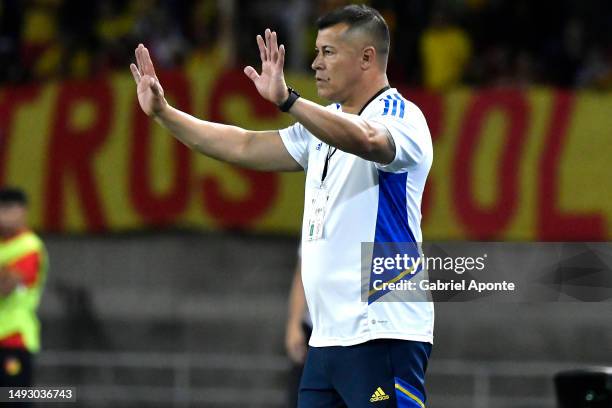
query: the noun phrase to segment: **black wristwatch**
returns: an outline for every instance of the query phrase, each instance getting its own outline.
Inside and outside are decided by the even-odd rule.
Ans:
[[[287,88],[289,95],[288,97],[282,104],[278,105],[279,109],[283,112],[288,112],[295,102],[300,96],[300,94],[296,92],[293,88],[289,87]]]

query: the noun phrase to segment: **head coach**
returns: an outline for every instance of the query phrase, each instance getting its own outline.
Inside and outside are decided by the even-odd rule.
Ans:
[[[187,146],[209,157],[253,169],[268,171],[306,171],[304,216],[302,230],[302,274],[307,303],[313,320],[313,330],[299,394],[299,407],[425,407],[424,377],[433,339],[433,304],[426,302],[384,302],[384,296],[372,302],[361,300],[361,242],[421,242],[421,198],[433,155],[431,138],[423,113],[387,82],[386,67],[390,46],[388,27],[380,13],[366,6],[351,5],[335,10],[319,19],[315,58],[312,64],[319,95],[333,103],[326,108],[299,96],[298,91],[287,86],[284,77],[285,46],[278,44],[277,33],[268,29],[256,39],[262,63],[260,72],[249,66],[244,69],[261,96],[292,116],[297,122],[284,130],[256,131],[197,119],[170,106],[167,102],[147,49],[141,44],[136,49],[136,63],[130,66],[137,85],[138,100],[143,110]]]

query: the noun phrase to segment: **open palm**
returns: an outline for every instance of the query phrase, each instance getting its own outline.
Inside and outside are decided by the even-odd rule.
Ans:
[[[137,94],[139,103],[143,111],[149,116],[156,116],[167,106],[167,102],[164,97],[163,89],[157,78],[154,67],[147,48],[141,44],[135,49],[136,64],[131,64],[130,69],[137,85]]]
[[[287,86],[285,82],[283,70],[285,57],[285,50],[284,45],[278,45],[276,32],[271,32],[268,28],[265,31],[265,42],[261,35],[257,35],[257,43],[259,48],[262,65],[260,74],[251,66],[247,66],[244,70],[245,74],[252,80],[261,96],[265,99],[278,105],[285,101],[288,96]]]

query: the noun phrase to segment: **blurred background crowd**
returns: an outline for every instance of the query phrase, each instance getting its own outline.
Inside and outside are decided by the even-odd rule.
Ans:
[[[227,0],[3,0],[0,4],[0,83],[20,83],[57,78],[84,78],[115,70],[126,70],[136,44],[143,42],[151,49],[158,66],[168,68],[182,65],[196,54],[222,49],[229,58],[230,64],[256,63],[257,53],[254,36],[270,24],[277,30],[288,48],[288,65],[295,70],[307,70],[312,59],[316,30],[313,23],[320,14],[348,2],[335,0]],[[573,1],[485,0],[413,0],[409,1],[371,0],[365,2],[380,10],[388,21],[392,34],[392,50],[389,70],[390,80],[441,91],[462,84],[474,86],[526,86],[534,84],[550,86],[607,89],[612,88],[612,2],[604,0]]]

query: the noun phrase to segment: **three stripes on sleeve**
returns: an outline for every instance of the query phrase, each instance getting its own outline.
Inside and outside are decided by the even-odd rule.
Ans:
[[[383,99],[385,106],[382,115],[398,116],[400,118],[404,117],[406,101],[397,93],[392,95],[388,95]]]

